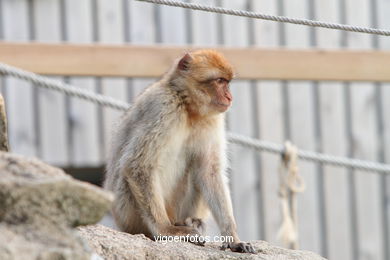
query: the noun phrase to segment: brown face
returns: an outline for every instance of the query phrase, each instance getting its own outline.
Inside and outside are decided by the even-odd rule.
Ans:
[[[231,66],[221,54],[212,50],[200,50],[190,54],[188,53],[184,55],[178,63],[178,70],[186,79],[188,85],[194,87],[204,93],[207,97],[201,95],[196,97],[195,99],[204,101],[196,103],[205,105],[213,111],[221,113],[226,111],[231,106],[232,100],[232,95],[229,89],[229,84],[233,76],[233,71]]]
[[[212,79],[210,82],[208,87],[209,93],[212,99],[211,100],[211,104],[220,112],[224,112],[231,106],[232,100],[232,95],[229,88],[229,84],[230,80],[227,79],[222,77],[218,77],[220,78]]]

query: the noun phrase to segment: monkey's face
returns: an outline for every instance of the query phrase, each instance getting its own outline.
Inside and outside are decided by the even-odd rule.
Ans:
[[[230,80],[224,77],[220,77],[213,79],[209,80],[209,82],[205,84],[206,91],[207,93],[210,97],[210,104],[213,108],[219,112],[225,112],[231,106],[232,102],[232,95],[230,91],[229,86]]]
[[[233,76],[233,71],[231,66],[221,54],[212,50],[201,50],[186,55],[179,61],[178,66],[179,70],[185,78],[189,89],[197,103],[203,106],[203,107],[198,108],[206,113],[221,113],[226,111],[232,104],[232,95],[229,88],[229,84]]]

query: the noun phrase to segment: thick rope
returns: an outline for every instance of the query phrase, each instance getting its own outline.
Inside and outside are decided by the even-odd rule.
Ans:
[[[71,85],[47,78],[0,62],[0,75],[2,74],[25,80],[41,87],[58,91],[68,95],[84,99],[97,104],[123,111],[129,108],[130,104],[107,96],[98,94],[75,87]],[[303,160],[350,168],[358,170],[381,173],[390,175],[390,165],[367,161],[329,155],[308,151],[298,150],[298,157]],[[258,151],[264,151],[272,153],[283,154],[284,148],[282,145],[266,141],[260,140],[237,134],[229,133],[228,137],[230,142],[247,147],[252,148]]]
[[[314,27],[318,27],[332,29],[371,34],[386,36],[390,36],[390,30],[377,29],[365,27],[356,26],[334,23],[324,22],[320,21],[316,21],[305,19],[292,18],[283,16],[279,16],[263,14],[254,12],[239,10],[234,10],[221,7],[209,6],[200,5],[200,4],[181,2],[182,1],[164,0],[136,0],[138,1],[171,6],[180,7],[195,10],[199,10],[209,12],[231,15],[252,18],[287,23],[305,25]]]
[[[298,174],[297,157],[297,147],[293,145],[288,141],[285,144],[284,151],[282,154],[282,160],[279,172],[279,196],[281,205],[282,219],[282,223],[277,236],[281,239],[285,246],[294,249],[298,249],[299,245],[297,206],[297,201],[296,197],[297,193],[302,193],[305,189],[305,184],[303,178]]]
[[[385,164],[362,160],[344,157],[337,156],[309,151],[299,150],[298,153],[298,158],[309,161],[342,167],[351,168],[357,170],[382,173],[383,174],[390,175],[390,164]],[[282,154],[284,150],[283,145],[277,144],[272,142],[260,140],[245,136],[237,134],[229,133],[230,142],[240,145],[244,146],[249,147],[258,151],[266,151],[272,153],[278,154]]]
[[[0,63],[0,74],[3,74],[15,77],[16,78],[22,79],[41,87],[58,91],[70,96],[72,96],[87,100],[100,105],[109,107],[120,110],[125,110],[129,108],[131,104],[103,95],[94,93],[62,82],[45,77],[2,63]]]

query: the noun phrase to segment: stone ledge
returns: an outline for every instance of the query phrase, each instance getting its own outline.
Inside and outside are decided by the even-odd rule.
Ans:
[[[147,238],[143,235],[133,235],[122,232],[100,225],[92,225],[78,228],[80,235],[84,238],[97,254],[107,260],[148,259],[239,259],[286,260],[323,260],[325,259],[311,252],[305,251],[285,249],[273,246],[264,241],[251,241],[258,254],[251,254],[235,253],[228,250],[222,252],[219,248],[220,245],[216,243],[208,243],[203,247],[194,245],[190,243],[168,243],[164,244],[160,242],[155,242]]]

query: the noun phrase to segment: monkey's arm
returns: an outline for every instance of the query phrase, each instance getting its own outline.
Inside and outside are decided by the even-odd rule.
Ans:
[[[231,248],[232,251],[240,252],[255,253],[254,248],[248,243],[241,242],[237,234],[235,220],[233,215],[232,204],[227,183],[222,172],[220,160],[220,153],[216,152],[214,154],[207,156],[201,156],[199,159],[201,164],[205,165],[206,171],[201,172],[197,175],[199,179],[198,182],[203,195],[221,231],[221,236],[229,236],[233,237],[233,242],[224,242],[221,249]]]
[[[216,159],[217,155],[216,154],[212,156],[200,156],[198,159],[200,164],[205,166],[198,169],[207,169],[197,174],[199,187],[220,229],[223,236],[232,236],[235,242],[239,242],[240,241],[236,232],[236,225],[233,214],[232,205],[226,182],[224,180],[224,176],[220,172],[222,169],[218,159]]]

